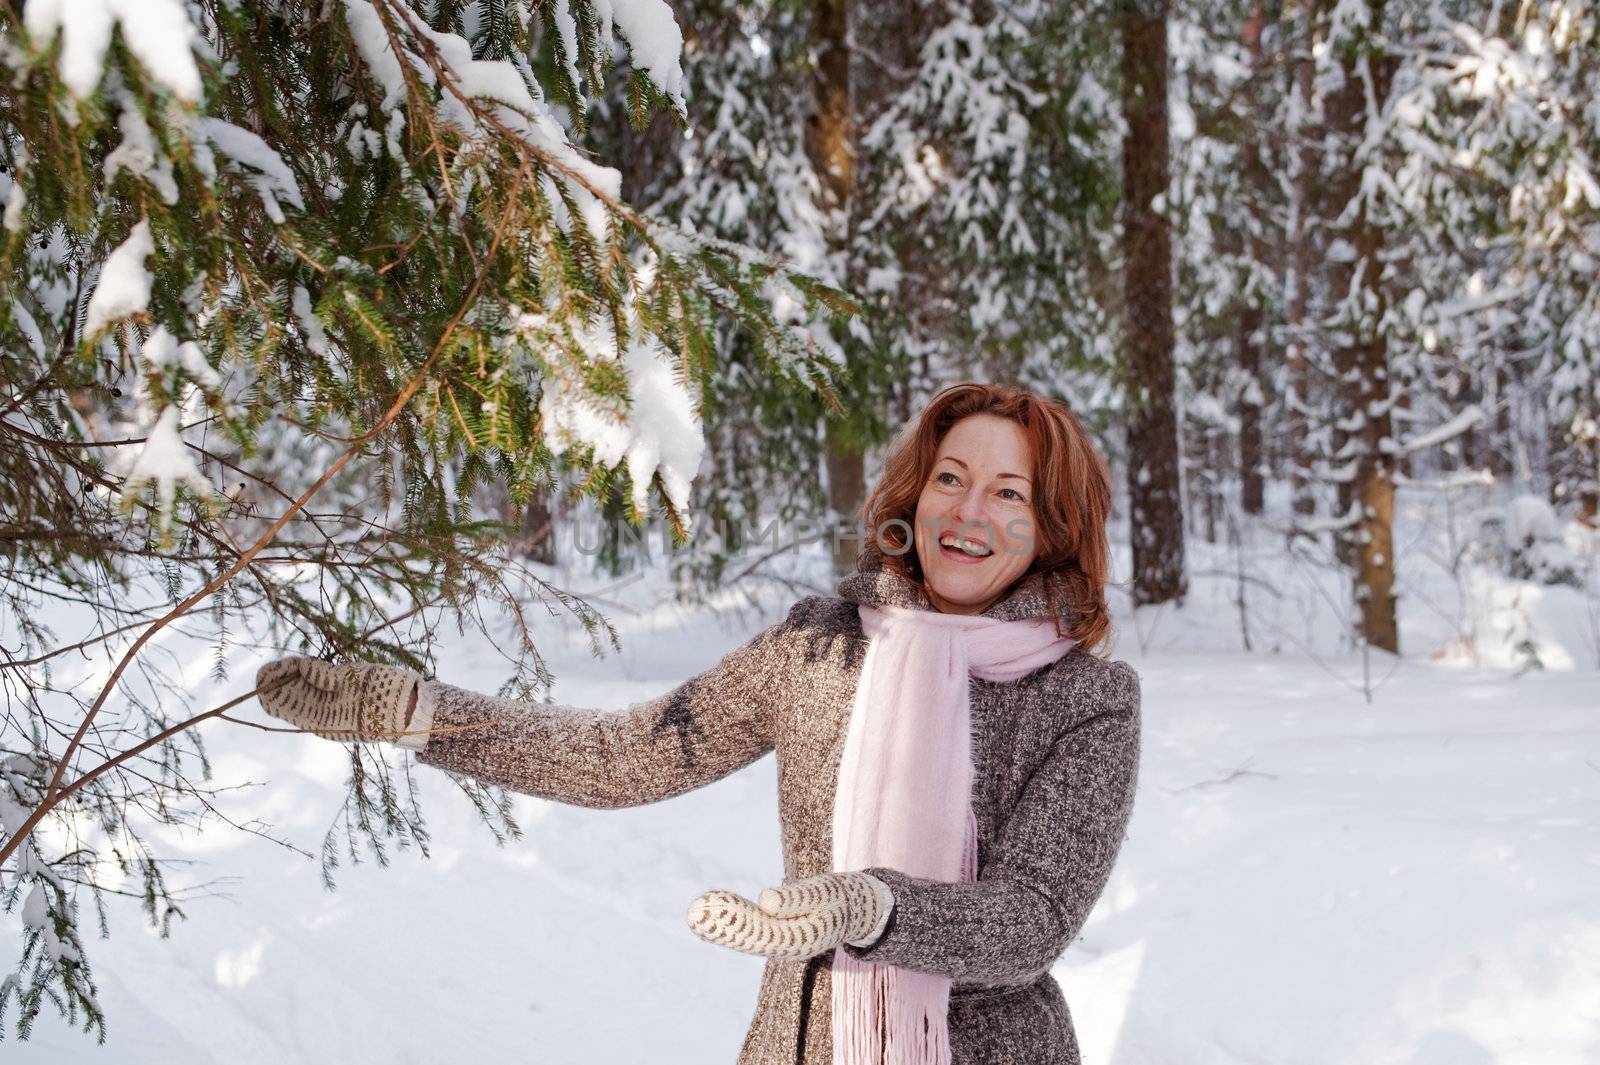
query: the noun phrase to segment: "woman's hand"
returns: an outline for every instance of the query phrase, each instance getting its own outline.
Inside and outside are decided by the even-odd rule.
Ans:
[[[751,954],[786,959],[804,959],[829,951],[844,943],[860,947],[869,946],[880,937],[893,905],[893,896],[884,881],[864,872],[829,872],[763,891],[756,904],[732,892],[713,890],[693,901],[686,916],[692,931],[706,941]]]
[[[413,671],[397,667],[360,663],[337,664],[309,657],[292,656],[266,663],[257,673],[258,698],[267,713],[323,737],[338,740],[394,740],[403,732],[422,677]]]

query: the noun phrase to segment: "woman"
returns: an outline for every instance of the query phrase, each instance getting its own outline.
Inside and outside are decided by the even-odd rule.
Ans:
[[[783,620],[666,695],[613,714],[497,699],[383,666],[286,659],[265,665],[258,679],[267,711],[331,738],[399,737],[421,762],[526,793],[594,808],[651,803],[712,782],[776,749],[786,882],[754,903],[727,892],[710,891],[690,905],[689,924],[704,939],[769,958],[739,1065],[1076,1065],[1079,1055],[1067,1004],[1048,970],[1079,930],[1107,881],[1131,812],[1140,743],[1140,682],[1131,666],[1096,655],[1110,633],[1106,603],[1108,475],[1086,432],[1065,406],[1013,388],[965,382],[941,391],[895,445],[863,516],[872,536],[835,597],[807,596]]]

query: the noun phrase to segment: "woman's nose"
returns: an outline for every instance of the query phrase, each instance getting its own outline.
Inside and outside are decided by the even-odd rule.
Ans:
[[[968,522],[975,524],[988,521],[988,513],[985,498],[977,487],[973,486],[954,501],[952,506],[951,519],[959,525]]]

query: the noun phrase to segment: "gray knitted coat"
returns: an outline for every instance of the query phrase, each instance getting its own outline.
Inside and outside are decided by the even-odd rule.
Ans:
[[[861,958],[953,977],[949,1022],[954,1065],[1078,1065],[1079,1055],[1067,1004],[1048,969],[1078,933],[1109,877],[1133,804],[1140,743],[1140,681],[1130,665],[1077,651],[1010,683],[970,680],[979,877],[972,885],[930,881],[879,867],[869,870],[890,885],[896,902],[884,934],[870,948],[845,948]],[[710,783],[776,750],[785,881],[831,870],[831,809],[848,716],[865,649],[857,603],[931,609],[914,585],[865,555],[861,566],[837,585],[838,597],[810,596],[793,605],[786,618],[669,693],[615,713],[497,699],[432,681],[423,687],[436,727],[488,721],[486,727],[432,736],[418,754],[419,761],[525,793],[589,807],[617,807],[658,801]],[[831,1065],[830,953],[805,961],[768,960],[738,1065]],[[985,615],[1010,621],[1047,614],[1040,574],[1025,578]]]

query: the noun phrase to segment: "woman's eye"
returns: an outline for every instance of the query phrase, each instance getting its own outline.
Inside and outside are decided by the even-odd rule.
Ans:
[[[1014,489],[1006,488],[1001,491],[1010,493],[1013,499],[1018,502],[1026,502],[1026,498]]]
[[[954,474],[949,471],[943,471],[936,476],[936,480],[942,483],[948,483],[957,482],[958,480]],[[952,478],[952,482],[946,482],[942,480],[946,477]]]

